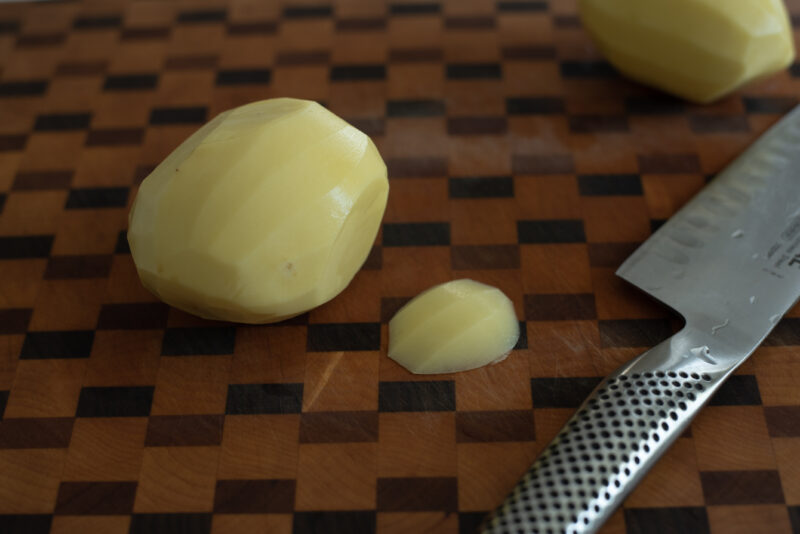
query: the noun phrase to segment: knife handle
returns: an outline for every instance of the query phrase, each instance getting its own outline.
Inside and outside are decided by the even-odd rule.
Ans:
[[[593,533],[598,530],[656,462],[689,425],[695,415],[732,370],[706,367],[696,360],[677,354],[670,338],[616,371],[601,383],[566,424],[518,483],[502,505],[487,518],[479,531],[484,534],[563,534]]]

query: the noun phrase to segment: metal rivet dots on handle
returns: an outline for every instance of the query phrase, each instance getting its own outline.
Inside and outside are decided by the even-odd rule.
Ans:
[[[711,377],[694,373],[657,371],[612,377],[602,384],[583,408],[577,412],[517,485],[502,507],[483,526],[481,532],[495,534],[575,534],[595,529],[602,510],[616,499],[639,469],[655,451],[658,444],[685,419],[692,418],[694,406],[706,390]]]

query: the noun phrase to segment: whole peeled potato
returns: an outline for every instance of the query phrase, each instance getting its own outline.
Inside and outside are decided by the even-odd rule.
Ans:
[[[634,79],[696,102],[708,102],[725,95],[751,80],[765,76],[788,66],[794,58],[794,46],[791,25],[782,0],[578,0],[584,26],[592,36],[608,60],[624,74]]]
[[[346,287],[367,257],[377,233],[388,198],[387,169],[371,139],[315,102],[285,98],[255,102],[221,113],[176,148],[142,183],[129,216],[128,242],[143,285],[171,306],[208,318],[248,323],[268,323],[298,315],[335,297]]]

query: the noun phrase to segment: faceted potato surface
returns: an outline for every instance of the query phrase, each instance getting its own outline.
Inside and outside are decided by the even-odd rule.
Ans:
[[[790,22],[782,0],[578,0],[583,23],[609,61],[629,77],[690,100],[703,103],[714,100],[752,80],[775,72],[789,65],[794,57],[794,47]]]
[[[166,303],[202,317],[246,323],[267,323],[298,315],[331,299],[345,288],[366,259],[378,230],[388,196],[387,169],[371,139],[315,102],[282,98],[251,103],[219,114],[175,149],[142,183],[129,216],[128,241],[142,283]]]
[[[507,296],[497,288],[468,279],[460,279],[435,286],[418,295],[397,312],[389,324],[389,343],[388,356],[413,373],[422,374],[448,373],[472,369],[503,360],[517,343],[519,336],[519,326],[513,304]]]

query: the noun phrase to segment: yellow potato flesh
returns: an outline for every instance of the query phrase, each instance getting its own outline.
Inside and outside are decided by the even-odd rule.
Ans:
[[[389,192],[385,165],[370,138],[314,102],[284,98],[256,102],[222,113],[191,136],[171,154],[142,183],[130,214],[128,240],[143,285],[169,304],[203,317],[249,323],[267,323],[300,314],[331,299],[344,289],[366,259],[378,230]]]
[[[454,372],[472,369],[504,359],[514,347],[519,337],[519,326],[512,302],[499,289],[468,279],[460,279],[436,286],[420,294],[404,306],[389,322],[389,356],[411,372],[419,374],[433,374]]]
[[[794,46],[790,22],[782,0],[578,0],[583,23],[609,61],[627,76],[696,102],[710,102],[752,80],[775,72],[789,65],[794,57]]]

